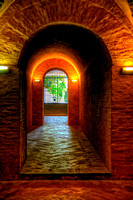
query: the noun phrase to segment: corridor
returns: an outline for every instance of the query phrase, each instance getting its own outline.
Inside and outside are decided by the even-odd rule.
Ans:
[[[67,116],[45,116],[44,121],[44,125],[33,131],[28,134],[27,139],[28,137],[27,144],[27,159],[23,168],[21,174],[74,174],[81,173],[79,174],[86,173],[107,173],[109,172],[103,163],[91,144],[86,137],[80,130],[78,126],[67,126]]]

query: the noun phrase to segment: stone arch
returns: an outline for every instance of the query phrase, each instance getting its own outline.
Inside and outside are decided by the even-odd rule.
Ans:
[[[45,77],[47,73],[53,70],[58,70],[64,72],[66,75],[68,79],[69,77],[69,76],[67,72],[63,69],[59,67],[52,67],[52,69],[47,70],[44,75],[44,77]]]
[[[46,52],[51,53],[52,53],[56,48],[57,52],[62,52],[66,54],[72,54],[79,59],[79,61],[84,63],[85,65],[91,63],[93,59],[97,57],[98,58],[104,62],[106,67],[108,67],[109,66],[111,62],[111,58],[108,50],[105,44],[101,38],[93,31],[81,25],[74,23],[52,23],[47,25],[42,29],[41,29],[36,33],[32,35],[28,41],[26,41],[21,53],[21,55],[18,62],[18,66],[22,71],[26,71],[26,70],[29,60],[41,50],[41,51],[45,50]],[[97,46],[97,48],[94,47]]]
[[[40,30],[29,39],[26,43],[23,49],[19,62],[18,66],[20,70],[23,75],[27,74],[27,84],[29,88],[28,94],[30,93],[28,98],[32,98],[32,93],[30,92],[30,88],[32,84],[32,76],[36,68],[42,63],[49,58],[63,58],[70,61],[74,67],[78,70],[80,77],[80,94],[79,98],[80,106],[79,119],[80,125],[88,138],[90,139],[93,144],[108,168],[111,169],[111,68],[112,64],[110,55],[108,50],[102,39],[95,33],[91,30],[77,24],[63,23],[56,23],[47,25],[44,29]]]

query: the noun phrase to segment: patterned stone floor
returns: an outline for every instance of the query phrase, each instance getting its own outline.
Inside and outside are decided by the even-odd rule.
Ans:
[[[100,180],[78,181],[65,181],[61,180],[51,181],[32,180],[30,181],[6,181],[0,182],[0,200],[133,200],[133,181],[127,180]]]
[[[63,174],[86,173],[108,173],[107,169],[104,165],[99,156],[96,152],[93,147],[84,134],[80,131],[78,126],[67,126],[67,116],[46,116],[44,119],[44,125],[41,127],[33,131],[28,134],[28,140],[27,159],[22,171],[21,174]]]

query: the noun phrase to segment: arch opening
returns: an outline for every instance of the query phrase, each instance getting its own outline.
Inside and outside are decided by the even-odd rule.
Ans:
[[[44,77],[44,116],[67,116],[67,112],[68,96],[68,78],[66,74],[62,71],[58,69],[53,69],[46,73]]]
[[[73,95],[74,99],[76,94],[79,99],[70,103],[70,97],[69,100],[69,107],[68,111],[69,115],[69,124],[74,124],[77,120],[86,136],[90,140],[106,166],[111,171],[111,65],[111,57],[102,39],[92,31],[84,27],[72,24],[52,24],[39,31],[29,42],[22,56],[22,60],[20,68],[25,74],[24,67],[22,70],[22,65],[27,67],[27,120],[29,116],[28,125],[32,123],[32,126],[41,126],[43,123],[44,110],[42,100],[44,98],[43,93],[43,77],[45,73],[43,69],[48,70],[59,67],[57,63],[62,62],[66,63],[60,67],[63,71],[63,66],[68,66],[64,69],[69,76],[69,88],[71,86],[71,91],[69,91],[69,96]],[[41,101],[37,103],[41,107],[39,110],[40,114],[36,108],[36,96],[41,95]],[[41,79],[38,84],[35,83],[34,79]],[[75,115],[70,115],[70,111],[79,113]],[[42,89],[36,91],[36,87]],[[77,80],[74,85],[73,80]],[[74,92],[76,87],[78,92]],[[78,106],[74,104],[78,101]],[[68,67],[69,69],[69,75],[67,72]],[[75,77],[72,71],[75,71]],[[44,38],[48,38],[47,42]],[[54,62],[54,67],[51,63]],[[29,102],[33,102],[30,105]],[[32,117],[30,116],[32,111]],[[38,116],[41,116],[40,120]]]
[[[44,81],[44,103],[54,103],[59,104],[63,103],[68,103],[68,80],[67,76],[63,71],[59,70],[51,70],[45,74]]]
[[[30,110],[30,114],[32,113],[32,120],[32,124],[33,125],[29,126],[29,122],[31,117],[31,115],[28,115],[27,114],[28,124],[29,130],[33,129],[38,126],[43,125],[44,121],[44,116],[47,115],[55,115],[59,115],[62,111],[62,115],[68,115],[68,124],[71,125],[75,125],[79,124],[79,88],[80,82],[78,78],[78,75],[74,67],[69,63],[62,59],[59,59],[55,58],[53,59],[49,59],[40,64],[34,71],[32,79],[32,88],[29,90],[32,90],[32,108]],[[49,75],[50,74],[54,72],[52,71],[56,72],[56,79],[54,76],[53,79],[56,80],[60,78],[59,76],[57,79],[57,75],[60,71],[60,74],[64,76],[62,80],[64,81],[60,81],[60,85],[52,84],[49,87],[49,94],[45,92],[45,86],[47,87],[50,82],[50,79],[48,83],[48,77],[47,74]],[[51,98],[51,102],[44,102],[45,99],[46,101],[46,95],[50,96],[52,98],[58,98],[63,101],[64,101],[64,105],[57,105],[57,101]],[[63,95],[68,95],[67,100],[66,104],[64,99],[64,97],[60,98]],[[73,78],[77,80],[76,84],[72,82]],[[65,85],[62,85],[65,80],[66,78],[66,82]],[[60,94],[52,94],[52,93],[60,92]],[[55,111],[51,110],[51,111],[48,109],[52,109],[52,106]],[[47,77],[46,80],[46,85],[45,82],[45,77]],[[31,104],[31,102],[27,102],[27,104]],[[59,89],[62,91],[59,91],[55,89]],[[36,80],[40,80],[37,83]],[[64,109],[64,113],[63,114],[63,110],[60,109]],[[61,87],[65,87],[63,88],[61,90]],[[63,90],[65,91],[63,93],[62,90]],[[73,107],[75,108],[77,109],[73,109]],[[47,104],[52,103],[49,105]]]

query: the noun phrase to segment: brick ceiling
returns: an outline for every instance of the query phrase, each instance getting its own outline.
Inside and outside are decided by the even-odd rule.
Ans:
[[[130,13],[129,12],[125,13],[125,4],[128,8],[127,0],[112,0],[108,1],[102,0],[101,1],[97,0],[57,0],[4,0],[4,4],[2,6],[0,10],[0,60],[0,64],[4,65],[8,64],[13,65],[17,65],[21,52],[26,41],[32,37],[39,30],[44,28],[48,24],[58,22],[62,22],[77,23],[82,25],[92,30],[100,36],[106,44],[115,65],[122,65],[127,60],[133,60],[133,24],[128,17]]]

